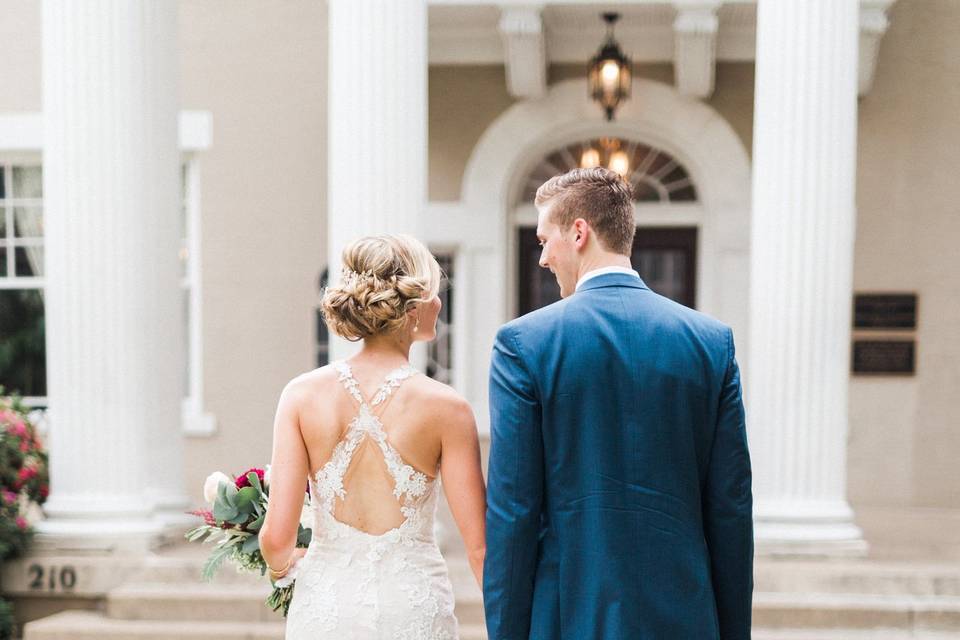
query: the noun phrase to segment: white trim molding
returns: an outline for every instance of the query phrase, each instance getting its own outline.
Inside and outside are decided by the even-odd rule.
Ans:
[[[0,151],[27,151],[38,152],[42,150],[44,137],[42,112],[25,112],[21,113],[0,113]],[[183,110],[178,113],[178,143],[181,151],[198,151],[208,149],[212,143],[212,114],[208,111]]]
[[[509,92],[516,97],[539,97],[539,73],[553,63],[585,65],[604,39],[604,27],[598,15],[611,4],[600,0],[557,0],[546,3],[535,0],[495,0],[481,5],[474,0],[429,0],[430,15],[429,42],[429,63],[436,65],[504,64]],[[679,93],[702,98],[710,96],[713,90],[717,62],[753,62],[756,58],[756,0],[627,0],[617,4],[622,14],[615,36],[628,56],[636,63],[673,63]],[[889,23],[886,13],[896,0],[859,0],[860,14],[859,59],[859,95],[864,96],[871,87],[876,68],[880,43]]]
[[[678,12],[673,25],[675,41],[674,66],[676,87],[681,94],[704,98],[709,97],[714,90],[717,43],[719,21],[717,13],[720,4],[719,0],[674,0],[674,6]]]
[[[875,76],[881,41],[889,26],[887,11],[892,5],[895,0],[861,0],[859,16],[858,96],[862,97],[869,93]]]
[[[498,27],[503,43],[508,90],[513,97],[534,98],[542,96],[546,90],[546,56],[544,30],[541,15],[542,6],[503,7]]]

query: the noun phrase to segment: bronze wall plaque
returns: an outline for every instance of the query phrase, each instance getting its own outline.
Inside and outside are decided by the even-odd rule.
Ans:
[[[854,328],[861,329],[915,329],[917,322],[917,294],[856,294],[854,302]]]
[[[853,346],[852,362],[854,373],[863,374],[890,374],[911,375],[915,373],[915,344],[913,340],[855,340]]]

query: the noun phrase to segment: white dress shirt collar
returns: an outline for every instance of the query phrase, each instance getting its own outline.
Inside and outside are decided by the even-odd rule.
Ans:
[[[610,273],[621,273],[633,275],[638,279],[641,279],[639,274],[635,269],[618,266],[608,266],[595,269],[583,274],[577,283],[575,290],[579,290],[582,284],[589,279],[598,276]]]

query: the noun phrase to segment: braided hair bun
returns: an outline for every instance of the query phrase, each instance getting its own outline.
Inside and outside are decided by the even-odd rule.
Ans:
[[[397,332],[406,325],[408,311],[420,303],[432,299],[439,290],[441,271],[436,259],[420,241],[406,234],[385,234],[359,238],[344,248],[342,255],[342,269],[340,282],[325,289],[322,301],[322,313],[330,331],[350,341],[356,341],[372,336]]]

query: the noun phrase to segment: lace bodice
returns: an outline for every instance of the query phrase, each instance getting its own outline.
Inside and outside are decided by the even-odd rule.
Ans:
[[[401,541],[411,541],[418,538],[425,541],[432,541],[432,514],[423,513],[425,509],[433,506],[435,480],[407,464],[390,442],[375,408],[384,403],[404,380],[419,372],[410,365],[399,367],[388,374],[369,403],[363,397],[349,364],[339,361],[332,363],[339,374],[339,379],[359,406],[359,412],[350,423],[345,435],[335,448],[329,460],[317,473],[311,488],[311,493],[320,531],[326,535],[334,535],[344,527],[365,533],[337,520],[334,514],[335,499],[346,499],[344,477],[360,444],[368,437],[377,444],[393,483],[393,495],[400,503],[400,511],[405,519],[399,526],[375,537],[396,538]]]
[[[433,526],[437,501],[437,480],[411,467],[392,445],[380,417],[387,402],[402,382],[418,372],[408,364],[391,371],[367,403],[349,365],[343,361],[332,362],[341,382],[359,408],[326,463],[310,478],[312,538],[296,580],[286,627],[286,640],[330,638],[340,640],[376,638],[386,640],[455,640],[458,634],[453,595],[445,564],[434,539]],[[399,507],[399,524],[381,533],[371,533],[336,519],[337,507],[343,506],[373,485],[372,501],[375,505],[395,501],[393,508]]]

